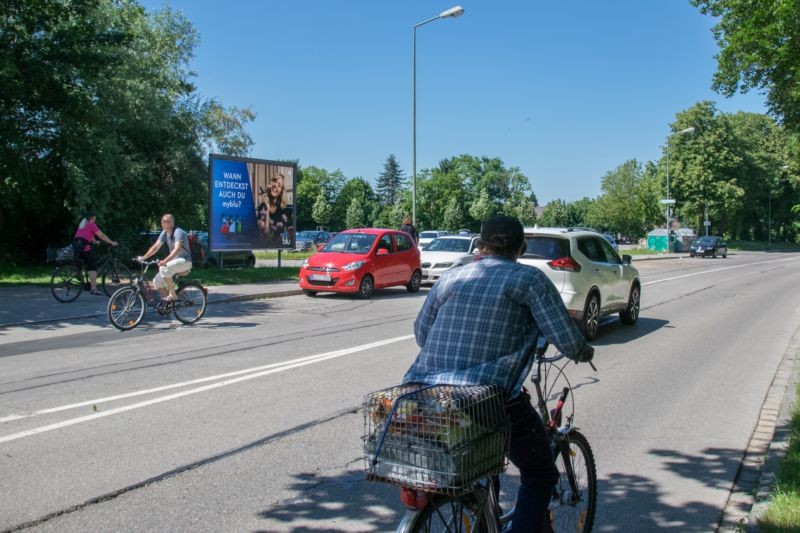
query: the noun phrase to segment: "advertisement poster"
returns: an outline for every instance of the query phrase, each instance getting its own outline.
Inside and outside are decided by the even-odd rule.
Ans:
[[[212,252],[257,249],[293,249],[295,240],[294,224],[295,220],[294,199],[296,169],[295,164],[211,154],[210,159],[209,247]]]

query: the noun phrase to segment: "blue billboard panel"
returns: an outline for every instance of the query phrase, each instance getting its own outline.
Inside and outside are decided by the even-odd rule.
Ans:
[[[295,240],[294,231],[295,220],[294,197],[296,168],[294,164],[245,158],[210,155],[209,247],[212,252],[257,249],[293,249]]]

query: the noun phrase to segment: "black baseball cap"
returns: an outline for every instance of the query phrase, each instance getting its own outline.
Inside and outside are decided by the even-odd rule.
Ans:
[[[524,239],[524,232],[523,227],[519,220],[513,217],[501,215],[497,215],[492,217],[483,224],[481,235],[481,240],[487,244],[508,249],[518,249],[521,245]]]
[[[87,210],[84,215],[84,218],[88,219],[96,216],[96,213],[92,210]]]

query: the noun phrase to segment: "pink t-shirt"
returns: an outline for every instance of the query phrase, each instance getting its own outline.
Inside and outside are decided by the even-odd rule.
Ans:
[[[100,231],[97,225],[92,221],[87,221],[87,223],[81,228],[76,231],[75,237],[84,239],[90,243],[94,240],[96,233]],[[83,250],[88,250],[91,248],[87,245]]]

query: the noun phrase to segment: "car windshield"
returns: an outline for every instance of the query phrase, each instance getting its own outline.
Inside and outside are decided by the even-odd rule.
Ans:
[[[316,232],[308,231],[302,231],[297,234],[297,238],[306,239],[314,239],[316,235]]]
[[[467,253],[469,252],[470,240],[466,239],[439,238],[430,242],[424,249],[424,251],[450,252]]]
[[[716,238],[712,237],[702,237],[697,240],[697,244],[702,245],[714,245],[716,242]]]
[[[438,232],[430,231],[424,231],[419,234],[419,238],[428,239],[434,239],[438,237]]]
[[[526,251],[523,257],[537,259],[545,259],[550,260],[565,257],[569,255],[569,245],[566,239],[556,237],[538,236],[526,238]]]
[[[321,251],[326,252],[336,252],[360,254],[365,254],[370,250],[377,236],[376,235],[353,233],[340,233],[330,240]]]

